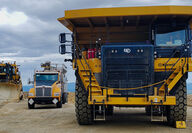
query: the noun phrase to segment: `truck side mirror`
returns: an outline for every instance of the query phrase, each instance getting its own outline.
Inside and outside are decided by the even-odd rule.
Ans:
[[[59,53],[62,54],[66,54],[66,46],[67,45],[63,44],[59,46]]]
[[[34,84],[34,81],[31,81],[30,77],[28,80],[28,84]]]
[[[67,42],[66,37],[66,33],[60,33],[59,38],[59,42],[62,43],[63,43]]]

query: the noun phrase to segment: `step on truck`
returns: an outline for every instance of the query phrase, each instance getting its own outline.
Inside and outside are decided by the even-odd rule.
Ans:
[[[33,85],[34,87],[29,90],[28,97],[28,107],[29,109],[33,109],[35,108],[35,104],[55,104],[57,108],[62,108],[62,104],[68,103],[67,102],[68,95],[67,88],[67,79],[65,75],[67,71],[66,70],[66,66],[64,65],[59,66],[58,64],[51,64],[51,62],[46,62],[41,64],[42,65],[40,66],[45,70],[41,71],[36,70],[34,74],[34,81],[30,81],[29,79],[29,83],[33,83]]]
[[[72,53],[72,60],[66,60],[72,62],[76,77],[75,100],[76,114],[77,120],[80,125],[91,124],[95,121],[100,120],[105,120],[107,116],[112,115],[114,107],[145,107],[147,114],[151,116],[151,121],[163,121],[166,115],[167,121],[170,125],[176,125],[176,123],[185,123],[187,114],[187,96],[186,81],[188,77],[188,72],[192,71],[191,49],[192,49],[191,37],[192,23],[192,6],[154,6],[150,7],[135,7],[101,8],[91,9],[71,10],[65,11],[65,16],[57,20],[72,32],[71,36],[72,40],[68,40],[70,33],[60,33],[60,44],[59,50],[61,54]],[[67,51],[67,47],[71,47],[71,51]]]
[[[18,101],[23,99],[23,92],[22,83],[19,70],[19,66],[15,63],[17,62],[12,63],[6,62],[8,63],[2,62],[0,62],[0,104],[1,102],[10,101]]]

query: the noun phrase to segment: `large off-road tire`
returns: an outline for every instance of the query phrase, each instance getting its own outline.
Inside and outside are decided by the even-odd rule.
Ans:
[[[61,100],[57,102],[56,107],[58,108],[62,108],[62,98],[59,99]]]
[[[93,123],[93,106],[89,105],[88,104],[88,94],[87,92],[83,86],[80,81],[80,79],[78,80],[76,80],[75,96],[75,104],[76,110],[75,108],[76,113],[76,117],[79,124],[82,125],[89,125]]]
[[[32,105],[28,103],[28,109],[34,109],[35,108],[35,104],[33,103]]]
[[[172,106],[167,106],[167,120],[169,125],[175,126],[177,120],[178,121],[186,121],[187,107],[187,94],[186,83],[186,79],[184,78],[182,78],[179,83],[179,84],[175,90],[174,96],[175,94],[176,98],[176,105]]]

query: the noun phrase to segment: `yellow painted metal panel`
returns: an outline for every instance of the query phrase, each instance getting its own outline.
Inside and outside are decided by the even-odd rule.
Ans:
[[[172,15],[192,15],[192,6],[147,6],[143,7],[126,7],[108,8],[101,8],[85,9],[73,10],[69,10],[65,11],[65,16],[57,19],[60,22],[70,30],[71,30],[72,32],[75,27],[69,20],[72,19],[89,18],[108,17],[127,16],[147,16]]]
[[[188,60],[189,68],[188,72],[191,72],[192,70],[192,59],[191,57],[187,57],[189,58],[186,58],[186,64],[185,62],[185,58],[181,58],[178,62],[176,61],[180,58],[171,58],[169,62],[168,62],[166,67],[168,71],[170,68],[171,70],[172,65],[177,62],[177,64],[173,67],[173,71],[174,70],[180,66],[185,63],[185,67],[187,63]],[[170,58],[156,58],[154,62],[154,70],[157,71],[163,71],[165,70],[165,66],[164,65],[168,60]]]
[[[34,98],[35,96],[35,88],[31,88],[28,93],[32,93],[34,95],[32,96],[28,96],[28,98]]]
[[[93,73],[100,73],[101,71],[101,60],[100,60],[97,58],[90,58],[92,59],[88,59],[88,62],[90,66]]]
[[[101,8],[85,9],[73,10],[69,10],[65,11],[65,17],[59,20],[68,19],[78,18],[95,17],[104,17],[121,16],[130,16],[147,15],[184,15],[192,15],[192,6],[147,6],[149,7],[143,6],[145,7],[126,7],[108,8]]]
[[[169,58],[159,58],[155,59],[154,63],[154,67],[155,71],[162,70],[164,71],[165,69],[165,65],[168,60],[168,62],[166,66],[167,71],[168,70],[172,68],[172,66],[176,63],[179,58],[171,58],[169,61]],[[176,64],[173,68],[173,70],[177,68],[178,65],[182,65],[181,64],[182,59],[180,59],[177,64],[177,66]],[[184,61],[184,58],[183,59]]]
[[[106,100],[106,97],[102,96],[93,96],[92,99],[94,99],[91,102],[89,99],[89,102],[88,100],[89,104],[93,104],[93,101],[94,100],[96,100],[98,102],[102,102],[104,100],[106,105],[151,105],[151,101],[149,101],[155,98],[156,97],[152,96],[150,97],[149,95],[149,99],[148,102],[146,97],[132,97],[128,98],[128,101],[126,97],[109,97],[107,102]],[[175,96],[167,96],[166,99],[165,103],[164,100],[162,106],[163,105],[175,105],[176,103],[176,101]],[[161,103],[156,103],[158,104],[154,104],[157,105],[161,105]],[[164,99],[162,96],[161,99],[165,100]],[[160,99],[160,97],[158,98]],[[89,98],[90,100],[90,97]]]
[[[181,78],[183,75],[181,70],[175,77],[172,82],[168,85],[168,92],[172,91],[171,90]]]

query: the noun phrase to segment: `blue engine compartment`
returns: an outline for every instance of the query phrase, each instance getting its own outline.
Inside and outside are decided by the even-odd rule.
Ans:
[[[143,86],[150,84],[152,84],[154,79],[154,46],[149,44],[143,45],[137,45],[139,44],[133,45],[125,44],[123,45],[104,45],[101,47],[101,51],[102,73],[102,85],[105,86],[112,88],[133,88]],[[114,93],[127,94],[147,94],[145,93],[152,94],[153,92],[153,88],[144,88],[146,89],[130,90],[120,90],[116,89]]]

